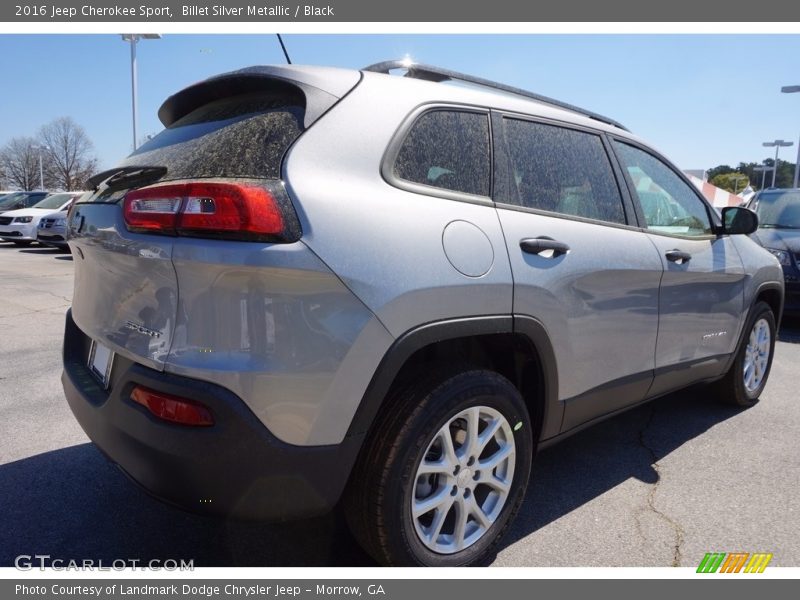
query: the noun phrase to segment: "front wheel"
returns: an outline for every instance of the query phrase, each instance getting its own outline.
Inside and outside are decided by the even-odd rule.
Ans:
[[[361,544],[382,564],[414,566],[455,566],[481,564],[490,557],[522,502],[528,481],[533,451],[533,430],[525,403],[518,391],[507,379],[489,370],[468,370],[455,374],[450,370],[420,380],[389,398],[393,408],[375,424],[351,479],[345,499],[345,512],[352,531]]]
[[[766,384],[772,364],[776,334],[775,317],[770,306],[764,302],[759,302],[753,306],[744,331],[744,336],[732,365],[725,377],[716,384],[716,390],[721,400],[737,406],[748,407],[756,403]]]

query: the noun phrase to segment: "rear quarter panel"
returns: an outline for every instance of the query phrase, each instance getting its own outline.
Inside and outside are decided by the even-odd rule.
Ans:
[[[431,100],[429,85],[422,89],[418,82],[366,73],[363,82],[297,141],[284,163],[284,178],[302,224],[304,242],[341,278],[342,282],[372,310],[395,338],[417,325],[449,318],[511,313],[513,288],[509,260],[495,207],[439,198],[395,188],[381,177],[381,163],[387,147],[406,116],[419,105]],[[461,274],[449,261],[443,250],[444,229],[453,221],[467,221],[483,231],[491,246],[491,267],[483,276],[473,277]]]

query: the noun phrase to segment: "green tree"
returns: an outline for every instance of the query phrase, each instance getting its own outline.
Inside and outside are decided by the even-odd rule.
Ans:
[[[749,178],[746,174],[734,171],[724,173],[719,173],[710,179],[710,183],[715,186],[726,190],[732,193],[737,193],[742,191],[749,183]]]
[[[774,164],[774,158],[768,158],[760,162],[740,162],[736,168],[725,165],[720,165],[711,169],[707,170],[708,181],[725,189],[733,190],[735,186],[718,185],[714,180],[721,175],[735,175],[746,176],[754,189],[761,189],[762,172],[754,169],[765,165],[770,170]],[[775,186],[782,188],[792,187],[793,183],[795,163],[779,160]],[[772,171],[768,170],[763,178],[765,187],[770,187],[772,183]],[[740,182],[739,191],[743,189]]]
[[[708,181],[712,181],[715,177],[721,174],[730,173],[736,170],[728,165],[720,165],[718,166],[707,170],[706,174]]]

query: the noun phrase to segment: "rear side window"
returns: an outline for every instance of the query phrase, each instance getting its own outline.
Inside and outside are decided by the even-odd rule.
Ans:
[[[505,136],[512,169],[512,198],[498,200],[529,208],[622,224],[626,222],[622,200],[609,158],[599,135],[552,125],[506,118],[504,122]]]
[[[255,92],[226,98],[209,103],[194,110],[148,141],[119,165],[167,166],[168,172],[161,180],[220,177],[231,178],[279,178],[282,158],[287,149],[303,130],[304,98],[299,92],[295,95],[285,92]]]
[[[490,151],[488,114],[450,110],[434,110],[421,115],[410,129],[401,146],[393,167],[393,175],[399,179],[436,188],[481,196],[490,196]]]

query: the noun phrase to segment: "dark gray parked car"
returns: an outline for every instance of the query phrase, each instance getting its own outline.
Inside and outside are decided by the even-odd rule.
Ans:
[[[782,267],[785,283],[786,300],[784,306],[784,314],[796,317],[800,315],[800,189],[766,189],[757,193],[749,202],[747,206],[758,213],[759,219],[759,229],[752,237],[777,258]]]
[[[386,62],[360,71],[298,66],[255,67],[211,78],[169,97],[158,112],[166,129],[114,168],[92,178],[93,194],[74,205],[67,224],[75,263],[75,300],[66,321],[63,386],[74,414],[92,440],[133,479],[158,498],[193,510],[277,521],[319,514],[341,501],[355,536],[380,563],[398,565],[478,565],[491,556],[524,497],[535,450],[649,399],[701,382],[713,383],[715,394],[741,407],[755,403],[767,382],[784,291],[782,271],[775,258],[748,238],[758,224],[751,210],[727,207],[720,218],[677,168],[615,121],[548,98],[433,67]],[[405,78],[389,74],[405,65]]]

